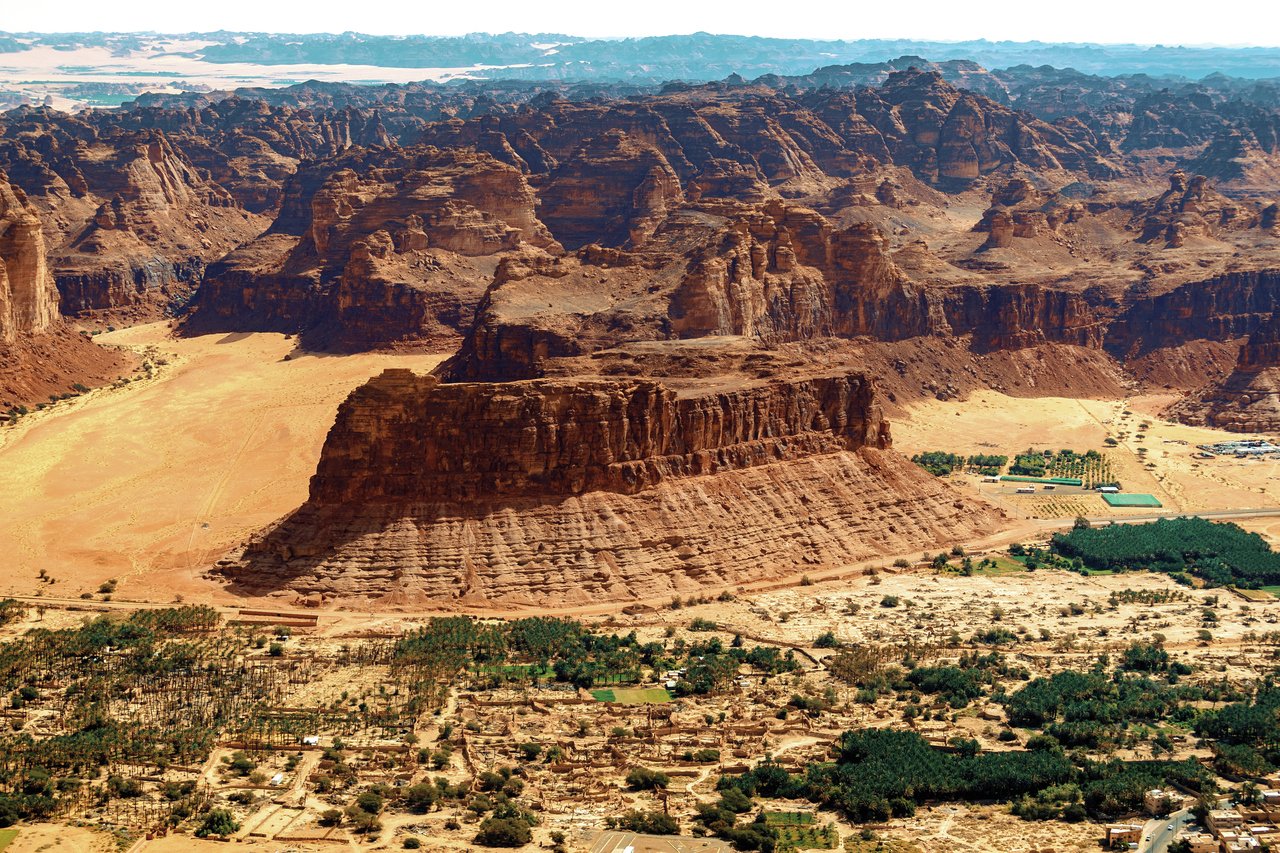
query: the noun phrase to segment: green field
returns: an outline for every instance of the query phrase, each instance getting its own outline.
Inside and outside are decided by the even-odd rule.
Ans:
[[[764,812],[764,822],[776,831],[779,851],[792,851],[806,849],[835,849],[840,837],[832,825],[817,826],[813,813],[797,812]]]
[[[978,562],[974,564],[974,574],[980,576],[996,577],[1026,572],[1025,557],[1016,557],[994,556],[995,565],[980,566]]]
[[[1162,503],[1152,495],[1148,494],[1130,493],[1113,494],[1104,493],[1101,498],[1111,507],[1162,507]]]
[[[673,700],[670,694],[665,688],[614,688],[590,691],[596,701],[628,705],[651,704],[660,704]]]
[[[0,831],[0,851],[2,851],[10,845],[14,841],[18,834],[18,829],[4,829]]]

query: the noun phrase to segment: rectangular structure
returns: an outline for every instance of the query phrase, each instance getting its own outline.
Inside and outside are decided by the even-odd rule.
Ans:
[[[1131,493],[1123,494],[1104,493],[1100,496],[1110,507],[1148,507],[1157,508],[1162,507],[1162,503],[1152,495]]]

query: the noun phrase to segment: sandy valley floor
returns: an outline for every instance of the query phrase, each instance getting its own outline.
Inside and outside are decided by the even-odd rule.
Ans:
[[[439,362],[439,356],[371,354],[330,357],[294,352],[295,342],[279,334],[216,335],[172,340],[166,323],[130,328],[97,339],[145,352],[157,366],[155,378],[100,390],[27,417],[16,427],[0,430],[0,538],[7,560],[0,593],[31,594],[41,568],[57,579],[43,595],[71,598],[118,577],[120,598],[167,598],[208,588],[191,569],[209,564],[246,535],[297,507],[304,499],[325,436],[339,404],[352,389],[386,367],[409,367],[425,372]]]

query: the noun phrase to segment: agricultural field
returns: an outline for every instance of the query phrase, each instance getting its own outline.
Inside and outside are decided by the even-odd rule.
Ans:
[[[1028,449],[1016,455],[1008,473],[1016,475],[1038,477],[1061,477],[1082,479],[1085,488],[1092,488],[1099,485],[1111,485],[1115,483],[1115,476],[1110,462],[1105,454],[1093,449],[1081,453],[1068,449],[1056,450],[1040,450]]]
[[[832,824],[819,824],[812,813],[800,812],[763,812],[764,823],[776,831],[779,853],[794,853],[794,851],[816,849],[835,849],[839,843],[840,837],[838,832]]]
[[[592,690],[592,695],[597,701],[627,705],[660,704],[672,701],[672,696],[665,688],[615,688],[614,689]]]
[[[1049,497],[1035,497],[1025,501],[1030,507],[1031,517],[1043,519],[1059,518],[1088,517],[1102,514],[1106,510],[1106,506],[1096,495],[1080,496],[1061,495]]]

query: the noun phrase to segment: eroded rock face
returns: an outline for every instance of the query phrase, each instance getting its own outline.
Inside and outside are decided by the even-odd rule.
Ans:
[[[993,508],[969,502],[888,450],[889,435],[867,378],[854,374],[775,383],[754,383],[728,390],[672,387],[648,380],[591,380],[449,385],[404,371],[387,371],[344,402],[329,438],[307,504],[220,569],[243,590],[418,600],[446,608],[461,604],[511,606],[632,600],[790,574],[798,567],[853,560],[989,528],[1000,517]]]
[[[108,134],[51,113],[31,111],[0,125],[0,168],[8,169],[12,182],[23,189],[41,216],[52,271],[61,295],[61,311],[68,314],[102,312],[119,317],[154,318],[168,307],[185,299],[198,283],[206,264],[264,229],[266,221],[240,208],[226,190],[200,175],[190,161],[159,132],[123,132],[114,129]]]
[[[398,342],[437,342],[458,335],[489,282],[496,258],[523,251],[560,250],[534,211],[536,200],[522,173],[481,153],[425,148],[360,150],[305,165],[286,185],[281,211],[271,231],[227,256],[209,270],[185,326],[189,331],[240,330],[304,332],[308,345],[348,350],[366,349]]]
[[[1204,175],[1189,175],[1179,170],[1171,174],[1169,191],[1141,206],[1133,219],[1141,224],[1140,242],[1164,241],[1167,248],[1181,248],[1189,237],[1212,237],[1222,231],[1252,228],[1259,225],[1260,217],[1253,209],[1232,201],[1213,190]]]
[[[1169,411],[1170,415],[1187,423],[1249,433],[1270,433],[1280,429],[1280,315],[1274,315],[1248,337],[1240,347],[1236,367],[1221,383],[1213,384],[1175,404]]]
[[[44,241],[39,217],[22,192],[9,184],[4,174],[0,172],[0,342],[11,343],[20,336],[46,332],[58,318],[57,291],[46,262]]]
[[[74,386],[96,384],[114,376],[126,365],[123,357],[102,349],[68,327],[58,312],[58,292],[48,265],[40,215],[21,190],[11,185],[0,171],[0,411],[48,400],[50,396],[69,392]]]
[[[436,376],[418,377],[404,370],[386,372],[361,388],[343,405],[312,484],[311,501],[324,504],[357,501],[487,501],[526,497],[549,498],[599,490],[633,495],[669,479],[741,469],[815,454],[864,447],[886,448],[891,444],[867,378],[839,376],[713,393],[678,393],[653,380],[604,380],[442,384]]]
[[[654,147],[635,140],[622,130],[612,130],[589,141],[552,173],[551,181],[541,193],[544,219],[557,239],[571,250],[592,243],[608,246],[639,245],[649,238],[670,211],[684,200],[680,180],[663,154]]]

